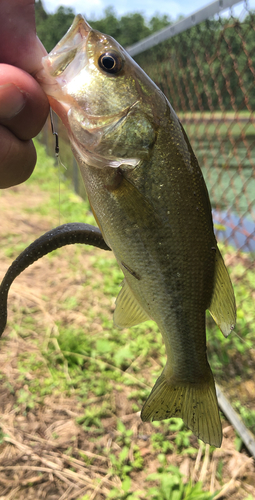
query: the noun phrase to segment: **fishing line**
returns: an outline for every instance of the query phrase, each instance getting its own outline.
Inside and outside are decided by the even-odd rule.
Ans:
[[[52,133],[54,137],[55,135],[55,156],[57,160],[58,168],[59,189],[59,226],[60,224],[60,204],[61,194],[60,175],[60,164],[66,170],[67,170],[65,166],[62,162],[59,155],[59,139],[58,134],[55,129],[54,127],[54,123],[53,116],[52,108],[50,108],[50,118]]]
[[[243,338],[234,330],[230,333],[233,333],[245,344],[249,347],[249,350],[255,352],[255,349],[251,347],[250,346],[248,342]]]
[[[58,134],[55,130],[54,127],[53,114],[51,106],[50,109],[50,117],[52,133],[55,137],[55,155],[57,159],[59,156],[59,149]]]

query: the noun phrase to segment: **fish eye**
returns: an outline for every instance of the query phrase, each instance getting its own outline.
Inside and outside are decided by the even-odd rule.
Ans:
[[[98,61],[99,67],[103,70],[108,73],[115,74],[119,72],[122,68],[123,63],[122,59],[117,53],[111,52],[106,52],[100,56]]]

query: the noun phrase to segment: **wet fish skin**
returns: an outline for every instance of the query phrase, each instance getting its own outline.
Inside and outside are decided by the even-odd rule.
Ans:
[[[182,417],[185,423],[201,440],[220,447],[222,435],[213,377],[206,354],[205,312],[208,308],[224,334],[228,335],[235,324],[235,302],[232,286],[214,236],[210,202],[202,174],[187,137],[174,111],[164,95],[123,49],[112,38],[91,29],[82,16],[77,16],[70,30],[44,61],[45,71],[38,76],[53,108],[58,109],[68,129],[73,150],[79,165],[94,214],[107,244],[113,251],[125,276],[122,289],[117,299],[114,316],[115,324],[120,327],[129,327],[151,318],[158,324],[166,347],[167,363],[143,408],[141,415],[143,420],[160,420],[174,416]],[[107,64],[116,63],[116,72],[109,72],[102,64],[107,57]]]

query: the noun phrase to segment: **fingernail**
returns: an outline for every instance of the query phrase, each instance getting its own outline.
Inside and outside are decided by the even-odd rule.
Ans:
[[[26,96],[24,92],[22,92],[16,85],[12,84],[8,84],[0,85],[0,118],[10,119],[14,117],[24,108],[26,100]]]

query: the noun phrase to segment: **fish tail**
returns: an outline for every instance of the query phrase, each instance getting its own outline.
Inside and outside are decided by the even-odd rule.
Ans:
[[[141,413],[141,419],[144,421],[150,421],[167,419],[173,417],[178,417],[182,418],[186,426],[200,439],[209,444],[217,447],[221,447],[222,437],[222,430],[213,376],[209,367],[210,372],[210,376],[206,377],[204,381],[200,383],[181,383],[174,380],[167,380],[164,371],[155,384],[149,397],[145,403]]]

